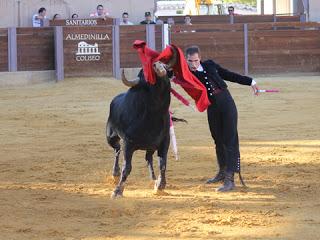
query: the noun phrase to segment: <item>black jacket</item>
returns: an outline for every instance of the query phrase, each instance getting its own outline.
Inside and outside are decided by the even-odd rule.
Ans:
[[[250,86],[252,82],[252,78],[235,73],[223,68],[212,60],[207,60],[203,62],[200,63],[206,72],[208,76],[208,78],[215,81],[215,85],[222,89],[227,88],[227,85],[224,80]],[[198,74],[195,72],[196,77]]]
[[[141,24],[157,24],[155,22],[151,20],[150,22],[149,22],[145,20],[144,20],[139,23]]]

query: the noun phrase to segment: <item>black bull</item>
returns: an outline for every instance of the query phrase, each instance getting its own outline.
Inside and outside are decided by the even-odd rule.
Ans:
[[[132,169],[132,157],[135,150],[146,150],[146,158],[152,179],[156,180],[152,164],[152,156],[156,150],[159,158],[160,174],[155,184],[155,189],[160,191],[164,189],[166,185],[166,180],[165,176],[167,159],[167,154],[170,142],[169,130],[170,126],[169,106],[170,104],[170,81],[166,70],[161,62],[156,62],[153,66],[156,76],[156,83],[153,85],[146,83],[142,74],[136,81],[128,91],[117,96],[113,99],[110,105],[110,111],[106,129],[107,141],[110,146],[114,149],[115,155],[115,159],[113,169],[113,176],[116,180],[120,175],[119,161],[120,147],[120,139],[123,139],[123,149],[124,161],[120,179],[111,197],[123,196],[124,184]],[[123,73],[123,81],[125,80],[129,83],[125,78]]]

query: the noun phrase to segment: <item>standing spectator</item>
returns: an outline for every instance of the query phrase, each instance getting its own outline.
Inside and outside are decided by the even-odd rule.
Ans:
[[[96,9],[96,12],[89,15],[91,16],[89,17],[98,18],[106,19],[107,15],[109,15],[108,12],[105,11],[103,5],[99,4]]]
[[[32,18],[32,23],[33,27],[43,27],[45,23],[44,23],[47,18],[46,15],[46,9],[43,7],[42,7],[38,10],[38,14],[34,14]]]
[[[234,16],[235,15],[234,11],[234,7],[233,6],[229,6],[228,8],[228,12],[229,16]]]
[[[129,21],[129,14],[127,12],[123,12],[122,17],[122,21],[121,19],[120,25],[133,25],[133,23]]]
[[[53,19],[53,21],[61,19],[61,15],[59,14],[55,14],[53,17],[52,21]]]
[[[71,18],[74,19],[78,19],[79,18],[78,14],[74,13],[75,14],[72,14]]]
[[[227,84],[223,81],[225,80],[245,85],[251,86],[255,94],[258,95],[258,88],[255,81],[250,77],[240,75],[223,68],[212,60],[201,61],[200,50],[198,46],[192,46],[186,49],[186,56],[189,67],[192,72],[201,82],[207,89],[208,97],[211,103],[207,110],[207,114],[210,131],[216,146],[216,154],[219,167],[219,170],[215,177],[207,180],[207,184],[223,181],[223,185],[216,190],[222,192],[230,191],[235,188],[234,179],[234,174],[235,172],[239,173],[240,179],[243,183],[240,173],[240,157],[237,124],[238,117],[236,105],[230,93],[227,88]]]
[[[184,18],[184,24],[187,25],[192,25],[191,20],[191,16],[190,15],[186,15]]]
[[[155,23],[152,19],[151,13],[149,12],[145,12],[145,20],[141,21],[140,24],[155,24]]]

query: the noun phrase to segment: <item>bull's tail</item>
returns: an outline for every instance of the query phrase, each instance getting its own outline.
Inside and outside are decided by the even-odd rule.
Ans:
[[[111,125],[109,121],[110,120],[108,120],[106,128],[106,135],[107,143],[113,148],[117,151],[120,150],[120,138],[117,133],[113,130]]]
[[[188,121],[184,119],[175,117],[172,116],[171,118],[173,122],[181,122],[188,123]]]

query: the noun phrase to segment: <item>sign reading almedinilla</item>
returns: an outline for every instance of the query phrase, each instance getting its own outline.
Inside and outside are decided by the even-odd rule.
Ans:
[[[63,30],[64,66],[65,76],[91,76],[93,75],[100,76],[110,75],[112,72],[112,27],[106,26],[102,27],[97,26],[93,27],[64,27]]]

